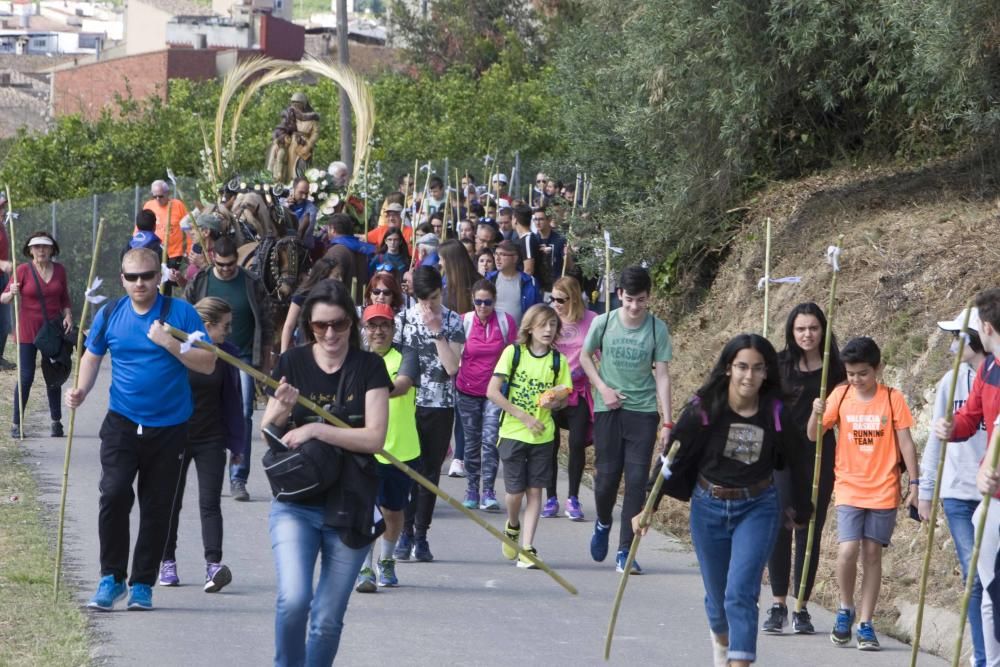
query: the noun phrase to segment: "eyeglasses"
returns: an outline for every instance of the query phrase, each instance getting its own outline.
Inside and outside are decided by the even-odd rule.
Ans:
[[[341,318],[343,319],[324,321],[311,321],[309,324],[311,329],[316,336],[324,336],[328,329],[332,328],[336,333],[343,333],[351,328],[352,322],[350,318]]]
[[[532,216],[531,221],[537,223],[546,221],[548,219],[544,216],[539,216],[541,217],[533,217]]]
[[[542,179],[539,179],[534,182],[537,184],[542,184],[546,183],[546,180]]]
[[[136,282],[137,280],[148,281],[152,280],[159,274],[159,270],[153,270],[151,271],[139,272],[135,273],[127,272],[122,272],[122,277],[128,282]]]
[[[227,262],[223,262],[216,260],[214,263],[216,267],[221,268],[230,268],[236,266],[239,260],[235,259],[233,261]]]
[[[497,252],[493,254],[496,257],[506,257],[511,258],[518,257],[518,254],[515,253]]]
[[[549,298],[551,303],[552,302],[562,305],[569,301],[569,297],[557,297],[553,296]]]
[[[744,373],[750,372],[756,375],[765,375],[767,370],[765,365],[761,364],[752,366],[741,362],[732,364],[731,367],[735,370]]]
[[[392,291],[388,289],[380,288],[371,288],[370,294],[374,296],[383,296],[383,295],[387,296],[392,295]]]
[[[365,329],[369,332],[375,332],[380,330],[385,331],[391,330],[393,327],[393,322],[389,320],[384,320],[380,321],[376,321],[365,323]]]
[[[489,307],[494,305],[494,301],[490,299],[474,299],[473,301],[475,306],[482,306]]]

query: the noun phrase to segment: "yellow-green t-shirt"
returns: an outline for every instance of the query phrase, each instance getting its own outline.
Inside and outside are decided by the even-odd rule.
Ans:
[[[546,444],[553,441],[555,436],[555,426],[550,410],[538,406],[538,398],[543,392],[556,386],[572,387],[570,372],[564,357],[560,359],[558,377],[554,377],[552,350],[541,357],[535,357],[526,345],[521,345],[519,362],[510,385],[508,398],[513,404],[536,418],[545,425],[545,429],[541,435],[535,435],[518,419],[509,414],[503,414],[499,433],[499,437],[511,439],[530,444]],[[494,371],[494,375],[509,377],[512,366],[515,346],[511,344],[504,349]]]
[[[416,388],[412,386],[404,395],[390,398],[386,436],[384,449],[405,463],[420,456],[420,446],[415,422]],[[395,382],[404,363],[404,355],[393,346],[382,357],[391,380]],[[416,381],[414,370],[402,373]],[[389,463],[383,456],[375,455],[378,462]]]

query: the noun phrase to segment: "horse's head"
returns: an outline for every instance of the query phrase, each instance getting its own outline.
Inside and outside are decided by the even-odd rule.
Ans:
[[[249,225],[256,231],[258,238],[276,235],[270,220],[270,215],[266,202],[260,194],[255,192],[248,192],[237,195],[232,211],[234,218]]]
[[[270,275],[273,281],[273,298],[282,303],[287,302],[295,291],[301,278],[308,272],[310,261],[308,251],[297,237],[282,237],[275,243],[268,266]]]

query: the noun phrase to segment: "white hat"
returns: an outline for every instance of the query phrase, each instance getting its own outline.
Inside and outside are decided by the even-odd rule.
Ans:
[[[495,174],[492,180],[494,182],[498,181],[505,184],[508,183],[508,179],[506,175],[502,173],[497,173],[499,174]]]
[[[53,246],[54,244],[52,240],[46,236],[38,236],[38,237],[31,238],[27,244],[28,247],[37,246]]]
[[[966,311],[964,308],[952,321],[939,321],[937,324],[942,330],[954,332],[961,331],[965,317]],[[973,307],[969,317],[968,327],[978,333],[981,333],[981,323],[977,308]]]
[[[499,199],[498,208],[500,210],[508,209],[512,209],[511,203],[504,198]]]

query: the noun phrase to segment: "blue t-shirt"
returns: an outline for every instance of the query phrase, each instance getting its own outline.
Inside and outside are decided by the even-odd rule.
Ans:
[[[186,367],[176,358],[147,337],[150,326],[159,316],[164,304],[164,297],[158,294],[156,303],[147,313],[140,315],[135,312],[130,299],[126,297],[114,303],[114,310],[109,316],[107,307],[101,309],[94,319],[85,346],[93,354],[101,356],[110,351],[112,355],[112,377],[109,409],[140,425],[158,427],[172,426],[186,422],[193,412],[193,401]],[[202,331],[207,336],[202,320],[191,305],[179,299],[173,299],[167,322],[176,328],[186,332]],[[100,336],[106,318],[109,318],[105,336]]]

